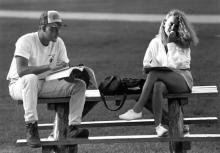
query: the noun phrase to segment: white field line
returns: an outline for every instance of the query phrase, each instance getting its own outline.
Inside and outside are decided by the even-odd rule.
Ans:
[[[166,15],[162,14],[135,14],[115,13],[104,13],[84,12],[60,12],[63,18],[69,20],[82,20],[101,21],[115,21],[134,22],[161,22],[162,18]],[[24,11],[4,10],[0,10],[0,18],[20,18],[35,19],[39,19],[39,17],[42,12],[40,11]],[[213,15],[201,14],[187,14],[188,18],[192,23],[207,24],[219,24],[220,22],[220,14]]]

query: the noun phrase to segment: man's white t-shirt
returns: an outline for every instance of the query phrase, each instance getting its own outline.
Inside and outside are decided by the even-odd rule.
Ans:
[[[15,51],[7,77],[7,80],[12,81],[16,81],[19,77],[17,71],[17,67],[16,63],[15,56],[21,56],[27,59],[28,59],[28,65],[31,66],[39,66],[46,65],[52,62],[55,62],[61,60],[69,64],[69,60],[67,56],[67,53],[65,45],[63,41],[60,37],[58,37],[56,42],[50,42],[48,46],[44,46],[40,41],[38,36],[38,32],[34,32],[32,33],[26,34],[20,37],[17,41],[15,47]]]

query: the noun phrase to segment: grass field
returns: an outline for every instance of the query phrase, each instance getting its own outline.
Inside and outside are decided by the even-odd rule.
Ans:
[[[123,77],[144,77],[141,71],[142,67],[142,61],[144,54],[149,42],[157,32],[159,27],[159,23],[139,23],[92,21],[73,21],[67,20],[68,27],[61,30],[61,36],[65,41],[70,59],[73,64],[77,64],[82,63],[91,67],[95,70],[99,82],[109,75],[113,74],[117,74]],[[1,50],[0,63],[0,82],[2,87],[0,89],[0,153],[30,153],[28,152],[40,153],[41,149],[30,149],[27,147],[16,148],[15,143],[16,139],[20,138],[24,138],[25,132],[22,106],[18,106],[8,95],[8,83],[5,79],[9,68],[14,49],[14,45],[17,38],[23,34],[37,30],[38,20],[12,19],[1,18],[0,23],[0,30],[1,34],[0,41]],[[18,1],[12,0],[0,0],[0,9],[40,10],[51,9],[56,9],[64,11],[112,12],[133,13],[165,13],[171,8],[181,8],[188,13],[205,14],[220,14],[220,2],[216,0],[205,1],[207,0],[181,1],[169,0],[162,2],[150,0],[150,1],[139,0],[135,1],[131,0],[105,0],[107,1],[99,0],[63,0],[62,3],[57,0],[53,1],[53,4],[49,5],[51,1],[47,0],[22,0]],[[219,85],[220,79],[219,59],[220,59],[219,45],[220,41],[220,32],[219,25],[199,24],[194,25],[200,39],[199,45],[192,48],[192,61],[191,65],[195,83],[197,85]],[[88,145],[79,145],[79,153],[87,152],[98,153],[135,153],[139,152],[146,153],[168,153],[168,143],[134,143],[136,144]],[[189,104],[184,109],[186,116],[216,116],[220,117],[220,97],[213,99],[200,99],[196,102],[195,99],[191,99]],[[115,128],[91,129],[91,135],[113,135],[118,133],[123,134],[153,134],[154,130],[153,125],[149,127]],[[132,106],[134,102],[130,101],[119,111],[115,112],[111,112],[106,109],[102,103],[99,103],[96,108],[85,117],[84,120],[94,120],[117,119],[118,115]],[[200,142],[192,144],[192,149],[190,153],[220,153],[220,142]],[[220,133],[220,124],[212,126],[205,125],[199,126],[197,125],[191,126],[192,133]],[[40,123],[52,122],[54,113],[46,111],[46,106],[38,106]],[[144,115],[145,118],[152,118],[151,114],[145,110]],[[45,136],[49,133],[43,132],[40,136]]]
[[[156,0],[104,0],[62,0],[62,2],[58,0],[18,0],[20,1],[12,0],[0,0],[0,8],[3,9],[36,10],[54,9],[55,8],[58,10],[72,11],[95,12],[103,12],[126,13],[165,13],[171,8],[178,8],[183,10],[189,13],[212,14],[220,14],[220,0],[208,0],[210,1],[204,0],[168,0],[164,1]]]

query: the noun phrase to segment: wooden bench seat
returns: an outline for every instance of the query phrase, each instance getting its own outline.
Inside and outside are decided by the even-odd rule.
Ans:
[[[123,126],[139,126],[154,125],[154,119],[139,119],[137,120],[130,120],[132,121],[121,120],[103,121],[95,121],[83,122],[78,126],[81,127],[87,127],[85,128],[92,127],[106,127]],[[213,124],[218,122],[218,118],[216,117],[195,117],[193,118],[184,118],[184,124]],[[46,124],[39,124],[38,127],[39,130],[48,130],[52,129],[54,124],[53,123],[50,123]]]
[[[160,142],[179,141],[220,141],[220,134],[187,134],[182,137],[171,138],[169,137],[159,137],[156,135],[136,135],[116,136],[92,136],[87,139],[83,138],[69,139],[58,141],[50,140],[46,138],[42,138],[41,141],[42,145],[44,146],[63,145],[83,144],[87,144],[104,143],[122,143],[141,142]],[[19,139],[21,140],[17,140],[17,145],[22,146],[26,145],[26,139]]]
[[[192,91],[191,93],[170,94],[164,96],[167,98],[186,98],[198,95],[201,96],[217,96],[218,92],[217,86],[193,86]],[[39,104],[56,103],[65,103],[69,102],[69,97],[57,97],[52,98],[39,98],[38,101]],[[86,101],[89,102],[97,101],[101,101],[101,97],[99,91],[100,90],[87,90],[85,96],[86,94]],[[106,101],[119,100],[123,98],[123,95],[114,95],[110,96],[105,96]],[[127,100],[137,99],[139,96],[139,94],[131,94],[127,95]],[[22,104],[22,100],[18,100],[18,104]]]
[[[217,86],[194,86],[191,93],[187,93],[171,94],[164,95],[168,100],[169,129],[169,137],[164,138],[160,138],[155,135],[135,135],[113,136],[92,136],[87,139],[68,139],[66,136],[66,130],[68,123],[69,97],[38,98],[38,104],[48,104],[48,110],[51,108],[56,112],[54,128],[53,129],[53,134],[56,140],[57,141],[53,141],[46,139],[42,139],[42,153],[48,153],[52,150],[57,153],[69,153],[68,148],[71,150],[71,153],[77,153],[77,144],[105,143],[118,143],[141,142],[169,142],[169,146],[170,152],[174,153],[186,153],[186,150],[189,150],[191,146],[190,143],[192,141],[220,141],[220,134],[191,134],[183,135],[183,123],[189,124],[206,123],[216,123],[218,119],[215,117],[183,118],[182,105],[188,103],[188,97],[213,97],[218,95],[218,91]],[[146,120],[122,121],[104,121],[84,122],[79,126],[86,127],[108,127],[113,126],[146,125],[150,125],[154,124],[154,120],[150,119],[144,119]],[[86,90],[86,104],[91,104],[87,112],[90,111],[94,104],[102,100],[100,95],[99,90]],[[122,99],[124,95],[105,96],[106,101],[117,101]],[[51,129],[54,124],[40,124],[38,129]],[[140,95],[138,94],[127,94],[127,100],[136,100]],[[17,145],[21,146],[26,144],[26,139],[17,140]],[[22,104],[22,101],[18,101],[18,104]],[[53,107],[49,107],[50,106],[55,106]]]

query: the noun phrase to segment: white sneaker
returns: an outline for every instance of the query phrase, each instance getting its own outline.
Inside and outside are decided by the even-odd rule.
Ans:
[[[125,120],[132,120],[142,118],[142,112],[138,113],[137,113],[133,111],[135,110],[131,109],[126,112],[126,113],[119,115],[119,118]]]
[[[165,128],[160,124],[160,126],[159,124],[156,128],[155,127],[156,131],[158,137],[163,137],[168,135],[168,130]]]

